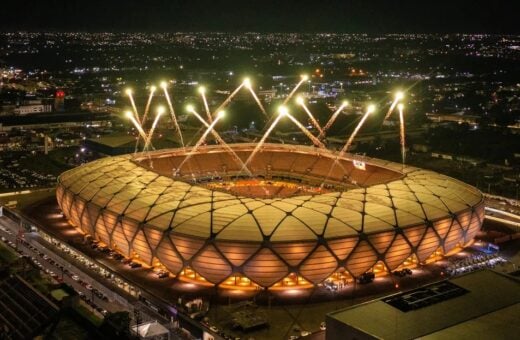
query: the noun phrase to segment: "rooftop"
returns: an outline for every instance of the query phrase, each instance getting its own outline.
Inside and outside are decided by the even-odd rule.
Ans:
[[[466,290],[467,293],[447,299],[439,299],[438,303],[433,303],[417,309],[403,311],[387,303],[390,297],[383,298],[328,314],[329,317],[371,336],[383,339],[406,339],[419,338],[438,339],[454,338],[458,339],[467,338],[512,338],[520,332],[520,281],[515,278],[489,270],[483,270],[447,280],[452,284]],[[424,290],[427,286],[408,292],[404,295],[410,295],[418,291]]]

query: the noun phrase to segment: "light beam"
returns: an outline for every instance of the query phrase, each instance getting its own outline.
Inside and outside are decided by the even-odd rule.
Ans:
[[[247,168],[244,163],[231,147],[223,140],[218,132],[213,129],[211,131],[212,134],[219,144],[223,145],[226,149],[232,156],[240,167],[241,169],[245,169],[248,174],[251,175],[251,172]],[[191,105],[187,107],[188,111],[198,118],[201,123],[207,128],[211,127],[210,126],[194,109]]]
[[[145,109],[142,120],[142,121],[143,126],[146,122],[146,121],[149,111],[152,99],[156,90],[156,88],[155,86],[151,86],[150,89],[150,93],[146,104]]]
[[[202,86],[198,88],[198,91],[202,98],[206,114],[209,122],[211,123],[213,120],[209,107],[206,96],[205,95],[206,91],[205,87]]]
[[[323,127],[322,131],[323,132],[319,134],[317,138],[320,139],[324,138],[326,133],[335,121],[343,109],[347,106],[348,106],[348,102],[347,101],[343,101],[339,108],[335,111],[329,119],[325,126]]]
[[[308,80],[308,76],[306,75],[301,75],[301,79],[296,85],[293,89],[285,99],[282,104],[283,105],[287,104],[287,103],[292,97],[303,83]]]
[[[176,129],[178,133],[179,137],[182,147],[185,147],[184,142],[182,134],[182,132],[178,123],[174,109],[168,91],[167,87],[167,83],[163,81],[160,85],[164,92],[173,122]]]
[[[325,148],[325,145],[311,133],[297,120],[289,113],[284,114],[296,125],[300,128],[300,129],[315,145],[316,146],[320,148]]]
[[[205,140],[207,136],[211,131],[219,120],[225,116],[225,112],[224,111],[220,111],[217,115],[215,119],[213,121],[208,127],[195,145],[196,146],[192,147],[190,151],[183,161],[181,163],[177,169],[175,173],[179,173],[184,164],[192,157]]]
[[[344,146],[341,150],[338,157],[342,157],[348,150],[357,134],[369,115],[375,111],[375,106],[373,105],[369,105],[366,112],[361,119],[351,135]]]
[[[129,87],[125,92],[128,97],[129,97],[133,111],[134,116],[137,122],[140,122],[140,120],[135,102],[133,96],[133,92]]]
[[[266,117],[268,116],[266,111],[258,97],[253,89],[250,81],[249,78],[245,78],[244,81],[244,86],[248,89],[259,107],[262,112]]]
[[[404,105],[400,103],[398,106],[400,125],[400,142],[401,148],[402,164],[404,168],[406,157],[405,136],[404,113],[403,115],[403,113]]]
[[[404,97],[404,93],[400,91],[397,91],[395,95],[394,100],[391,105],[386,115],[385,116],[384,120],[387,120],[390,116],[394,110],[399,101],[403,99]]]
[[[135,118],[132,112],[131,111],[127,111],[125,114],[126,117],[133,123],[139,134],[144,141],[146,141],[147,137],[146,134],[139,123]]]
[[[247,167],[254,157],[259,150],[265,142],[265,141],[281,119],[288,114],[288,109],[284,106],[280,106],[278,110],[278,115],[271,124],[260,140],[257,144],[255,148],[248,158],[244,164],[245,167]]]
[[[245,83],[243,82],[227,97],[225,101],[221,103],[221,104],[214,112],[212,116],[219,112],[226,107],[229,103],[234,97],[245,85]]]
[[[315,128],[318,130],[319,134],[319,135],[323,135],[324,131],[323,130],[314,116],[310,111],[305,104],[304,99],[301,97],[297,97],[296,100],[297,104],[299,104],[304,110],[306,112]]]
[[[156,116],[153,122],[152,126],[149,131],[143,151],[146,151],[149,147],[151,145],[152,137],[153,139],[153,134],[160,118],[164,113],[165,111],[164,107],[160,106],[157,110]]]

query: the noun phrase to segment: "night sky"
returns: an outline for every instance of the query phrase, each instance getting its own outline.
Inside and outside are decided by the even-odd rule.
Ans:
[[[321,0],[307,1],[281,0],[277,1],[265,0],[260,1],[246,0],[239,1],[207,0],[126,0],[83,1],[75,0],[10,0],[0,2],[1,19],[0,26],[1,31],[29,30],[34,31],[143,31],[153,32],[162,31],[243,31],[272,32],[342,32],[395,33],[399,32],[426,33],[519,33],[517,0],[453,0],[449,1],[403,0],[396,1],[346,0]]]

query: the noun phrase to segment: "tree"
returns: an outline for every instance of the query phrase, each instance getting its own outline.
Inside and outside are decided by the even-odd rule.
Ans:
[[[115,338],[119,339],[130,338],[130,316],[128,312],[118,312],[114,313],[111,313],[106,316],[100,328],[100,332],[105,335],[110,339]]]

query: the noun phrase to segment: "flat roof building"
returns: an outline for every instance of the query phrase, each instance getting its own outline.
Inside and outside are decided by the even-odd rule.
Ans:
[[[417,339],[506,339],[517,338],[520,333],[520,281],[515,278],[489,270],[482,270],[451,279],[424,286],[410,291],[385,297],[328,314],[326,320],[326,340],[343,339]]]

